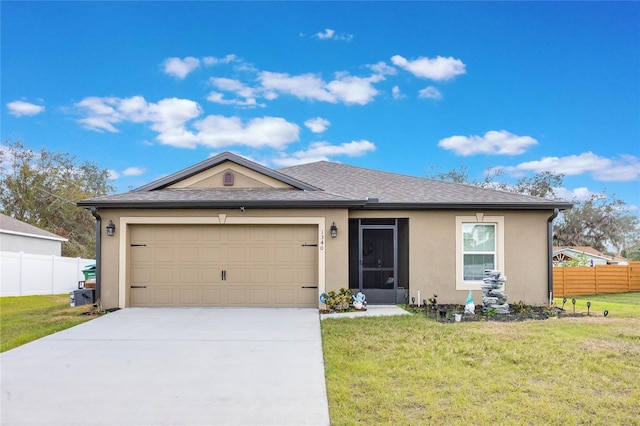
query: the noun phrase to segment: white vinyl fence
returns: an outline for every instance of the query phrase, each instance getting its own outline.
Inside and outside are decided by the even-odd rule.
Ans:
[[[93,259],[70,258],[50,255],[36,255],[32,254],[0,251],[0,296],[17,296],[67,293],[78,288],[78,281],[85,280],[82,271],[87,265],[96,263]]]

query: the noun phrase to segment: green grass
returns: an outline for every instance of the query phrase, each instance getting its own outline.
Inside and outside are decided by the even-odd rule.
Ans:
[[[332,425],[361,425],[465,424],[470,425],[499,424],[527,425],[540,424],[564,425],[587,424],[639,424],[640,400],[640,313],[638,305],[621,303],[629,295],[613,302],[596,296],[582,299],[592,301],[592,314],[597,306],[599,316],[508,323],[488,322],[437,323],[420,315],[353,319],[326,319],[321,321],[327,385]],[[602,317],[602,310],[608,308],[611,312],[607,318]]]
[[[0,353],[42,337],[68,328],[91,319],[96,316],[84,314],[95,309],[90,305],[81,306],[73,308],[69,307],[69,294],[60,295],[29,296],[17,297],[0,297]]]
[[[640,292],[630,292],[628,293],[606,294],[582,296],[575,296],[576,302],[576,313],[580,312],[587,313],[587,302],[591,302],[590,312],[595,315],[603,315],[604,309],[609,311],[608,318],[640,318]],[[567,297],[567,301],[564,305],[565,311],[572,313],[573,311],[572,297]],[[563,298],[555,298],[554,301],[560,308],[563,304]]]

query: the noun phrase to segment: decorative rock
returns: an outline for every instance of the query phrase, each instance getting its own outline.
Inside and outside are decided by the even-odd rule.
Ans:
[[[499,314],[509,314],[509,306],[507,302],[508,298],[504,293],[504,286],[507,278],[501,274],[501,271],[497,270],[485,270],[485,277],[481,286],[483,294],[482,298],[484,311],[493,310]]]

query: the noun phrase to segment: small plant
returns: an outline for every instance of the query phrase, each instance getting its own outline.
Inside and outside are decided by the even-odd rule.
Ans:
[[[431,309],[436,310],[437,310],[438,303],[437,302],[437,297],[439,297],[435,294],[433,294],[433,297],[428,299],[429,305]]]
[[[347,310],[352,299],[353,293],[351,289],[342,288],[338,291],[330,291],[326,293],[325,303],[328,310],[333,311],[342,311]]]
[[[516,314],[521,314],[530,313],[533,311],[531,307],[526,305],[525,305],[523,301],[519,301],[519,302],[510,305],[510,309],[511,313]]]

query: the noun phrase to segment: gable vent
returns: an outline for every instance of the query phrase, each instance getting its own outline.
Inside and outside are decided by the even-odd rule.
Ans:
[[[234,184],[234,174],[231,172],[226,172],[223,177],[223,185],[226,186],[233,186]]]

